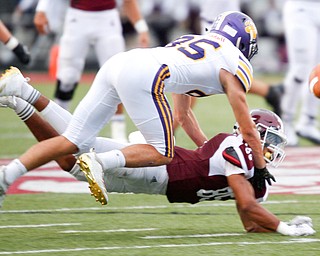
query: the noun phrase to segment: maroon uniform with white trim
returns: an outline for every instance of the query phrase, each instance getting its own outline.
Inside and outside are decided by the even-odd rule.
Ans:
[[[242,172],[248,180],[253,177],[253,161],[251,151],[245,142],[243,142],[242,137],[230,134],[222,133],[214,137],[201,147],[196,150],[189,150],[178,147],[175,147],[175,156],[172,161],[167,167],[169,179],[166,193],[168,200],[172,203],[176,202],[197,203],[206,200],[225,200],[234,199],[233,193],[228,185],[227,176],[235,173],[228,174],[228,170],[226,170],[226,161],[223,156],[223,152],[230,147],[234,148],[239,158]],[[261,199],[266,193],[266,187],[260,190],[254,187],[256,199]],[[241,170],[234,165],[235,169]]]

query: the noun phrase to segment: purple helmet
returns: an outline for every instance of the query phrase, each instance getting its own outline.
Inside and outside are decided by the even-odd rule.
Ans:
[[[226,12],[222,13],[215,18],[209,32],[217,33],[227,38],[243,53],[245,57],[249,60],[256,54],[258,50],[257,41],[258,33],[255,25],[252,19],[248,16],[243,13],[235,11]]]

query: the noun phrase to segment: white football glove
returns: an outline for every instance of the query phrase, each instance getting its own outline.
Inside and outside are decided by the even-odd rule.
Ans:
[[[284,222],[280,222],[278,226],[276,231],[281,234],[283,235],[294,236],[307,236],[315,234],[316,232],[310,225],[310,221],[309,219],[299,218],[294,218],[293,220],[297,222],[302,222],[308,220],[308,223],[306,223],[294,224],[290,225]]]
[[[310,217],[304,216],[297,216],[291,220],[287,222],[286,222],[289,226],[294,225],[306,224],[311,227],[313,227],[312,220]]]
[[[293,232],[294,233],[289,235],[296,236],[307,236],[315,234],[316,232],[312,227],[305,223],[301,223],[303,224],[293,225],[289,227],[294,227]]]

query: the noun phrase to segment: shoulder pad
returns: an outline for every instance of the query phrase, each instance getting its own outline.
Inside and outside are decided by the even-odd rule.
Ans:
[[[231,146],[227,148],[222,152],[224,153],[222,153],[225,160],[236,166],[240,168],[242,168],[242,167],[239,156],[238,155],[235,150],[235,149]]]

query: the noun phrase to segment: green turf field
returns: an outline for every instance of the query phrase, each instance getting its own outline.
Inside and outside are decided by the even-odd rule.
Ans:
[[[17,195],[9,195],[0,214],[0,255],[112,255],[184,255],[244,255],[249,256],[264,255],[268,256],[297,255],[304,255],[313,256],[320,255],[320,234],[308,237],[289,237],[276,234],[245,234],[235,209],[234,202],[206,202],[193,206],[185,204],[168,204],[165,197],[159,196],[111,194],[109,206],[101,206],[88,195],[80,194],[49,194]],[[313,196],[272,196],[265,206],[283,220],[288,220],[297,215],[307,215],[313,218],[316,229],[320,226],[319,205],[319,197]]]
[[[24,195],[9,195],[6,199],[3,207],[0,212],[0,255],[138,255],[268,255],[306,255],[311,256],[320,255],[320,231],[316,235],[309,237],[288,237],[275,234],[245,234],[234,206],[234,202],[205,202],[193,206],[185,204],[169,204],[164,196],[159,196],[110,194],[110,202],[108,206],[101,206],[88,194],[65,194],[41,193]],[[11,110],[0,109],[0,158],[12,158],[21,154],[32,145],[35,141],[28,131]],[[319,207],[320,199],[319,195],[298,196],[294,195],[272,195],[264,206],[283,220],[288,220],[297,215],[306,215],[312,217],[316,231],[320,228],[320,218]],[[207,135],[211,136],[222,131],[232,131],[234,120],[231,109],[224,96],[214,96],[198,100],[195,111],[201,125]],[[195,148],[193,144],[180,129],[176,135],[176,141],[178,145],[190,148]],[[250,107],[268,107],[260,97],[248,95]],[[51,96],[54,88],[53,84],[37,85],[38,89],[46,95]],[[75,105],[88,89],[88,85],[80,85],[76,94]],[[136,130],[128,119],[128,132]],[[102,131],[103,135],[109,136],[109,128],[107,127]],[[311,145],[306,142],[302,140],[303,145]],[[271,80],[276,78],[265,78]]]

